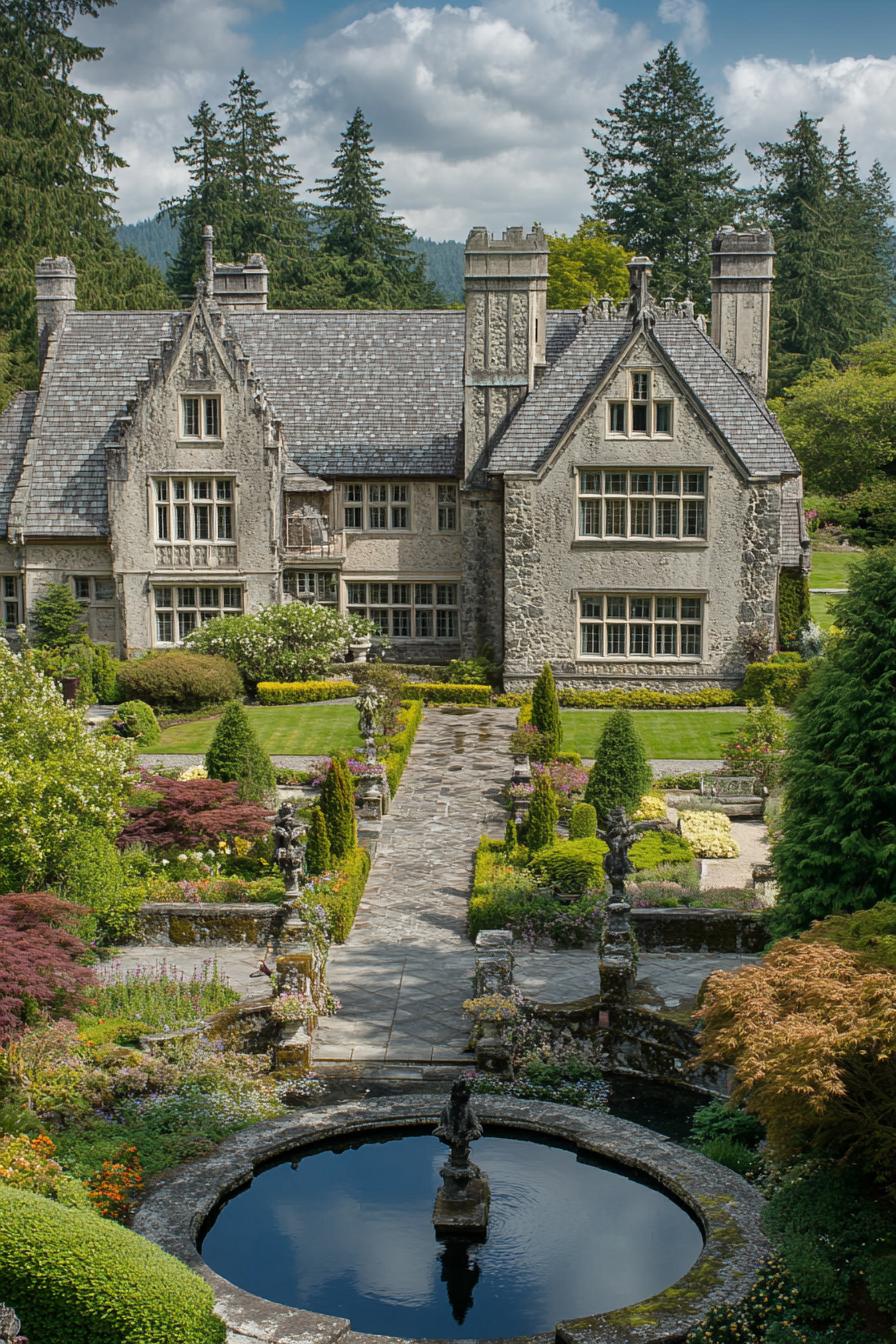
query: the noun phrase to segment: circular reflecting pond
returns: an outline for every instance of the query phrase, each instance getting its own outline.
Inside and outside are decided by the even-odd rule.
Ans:
[[[704,1246],[700,1228],[688,1212],[653,1183],[565,1144],[518,1134],[492,1132],[474,1145],[472,1157],[490,1180],[491,1204],[488,1238],[483,1244],[437,1241],[432,1226],[432,1208],[447,1150],[429,1133],[367,1135],[353,1142],[304,1150],[260,1171],[249,1185],[222,1205],[204,1233],[200,1250],[217,1273],[256,1295],[288,1305],[348,1318],[358,1332],[421,1338],[494,1338],[547,1331],[560,1319],[605,1312],[640,1301],[671,1285],[691,1267]]]

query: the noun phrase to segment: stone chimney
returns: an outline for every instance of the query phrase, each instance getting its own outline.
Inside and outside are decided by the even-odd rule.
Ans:
[[[771,293],[775,251],[771,232],[759,229],[738,232],[731,226],[725,226],[718,231],[713,241],[711,261],[711,336],[721,351],[748,379],[756,392],[765,397],[767,389]]]
[[[223,309],[247,312],[265,312],[267,308],[269,271],[263,254],[255,253],[247,257],[245,264],[235,264],[212,262],[214,299]],[[206,250],[206,266],[211,256],[211,237],[204,238]]]
[[[42,371],[45,362],[49,341],[62,327],[68,314],[74,310],[76,305],[76,270],[72,261],[65,256],[44,258],[38,262],[35,269],[36,285],[37,335],[39,367]]]
[[[514,409],[533,387],[545,365],[546,301],[548,249],[543,231],[537,227],[525,234],[522,227],[509,227],[498,240],[483,227],[471,230],[465,247],[465,391],[464,424],[466,476],[486,466],[490,447]]]

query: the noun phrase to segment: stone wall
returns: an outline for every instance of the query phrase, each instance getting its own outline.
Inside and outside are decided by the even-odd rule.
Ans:
[[[632,909],[630,918],[640,951],[728,953],[757,953],[764,950],[769,940],[767,927],[760,914],[724,909],[659,908],[655,909]]]
[[[780,482],[749,483],[713,430],[643,344],[637,346],[572,435],[567,445],[540,475],[505,475],[505,687],[515,691],[529,686],[545,661],[550,659],[559,685],[588,687],[656,685],[658,681],[671,690],[688,690],[710,685],[736,686],[741,681],[746,658],[739,642],[745,631],[762,621],[774,625],[779,542]],[[640,467],[646,470],[694,468],[707,472],[707,534],[705,539],[658,541],[576,539],[576,471],[586,467]],[[704,597],[703,655],[693,660],[590,660],[579,655],[577,634],[578,594],[586,591],[684,593]],[[631,368],[651,368],[656,397],[673,401],[672,437],[609,437],[606,401],[625,398]]]
[[[282,907],[274,904],[258,903],[200,903],[196,904],[166,903],[147,903],[140,907],[136,940],[141,943],[178,946],[242,944],[266,947],[274,918]]]

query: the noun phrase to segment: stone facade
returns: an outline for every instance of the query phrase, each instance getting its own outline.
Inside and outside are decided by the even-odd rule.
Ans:
[[[509,690],[528,685],[547,659],[566,685],[734,685],[742,673],[745,637],[775,626],[777,574],[806,564],[799,467],[763,402],[773,248],[768,234],[721,231],[713,247],[713,344],[690,304],[656,306],[649,292],[649,261],[635,259],[629,305],[593,302],[584,313],[546,310],[547,248],[542,232],[510,228],[500,240],[474,228],[467,243],[465,313],[269,313],[265,260],[255,253],[242,265],[216,263],[208,232],[205,277],[189,310],[177,313],[79,313],[74,268],[66,258],[46,258],[37,268],[41,387],[19,395],[0,418],[0,580],[8,638],[50,582],[69,582],[84,605],[88,632],[123,655],[175,646],[201,619],[290,600],[322,601],[371,616],[389,637],[395,659],[440,662],[489,646],[503,662]]]

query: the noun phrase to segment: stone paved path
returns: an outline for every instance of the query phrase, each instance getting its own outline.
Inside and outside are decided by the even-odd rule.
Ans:
[[[470,994],[474,954],[466,935],[466,911],[475,849],[482,834],[502,835],[506,816],[498,795],[508,775],[507,739],[514,727],[514,711],[487,708],[459,716],[431,709],[426,712],[396,798],[385,822],[376,858],[349,942],[331,949],[327,978],[343,1006],[340,1014],[321,1023],[315,1037],[315,1060],[434,1061],[459,1057],[466,1046],[468,1030],[460,1006]]]

